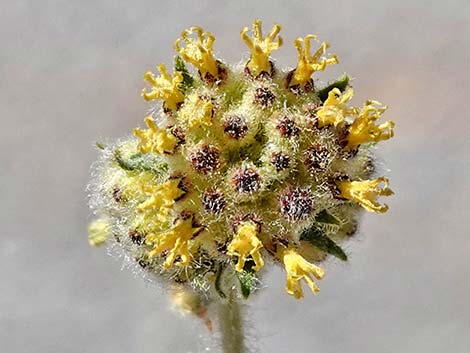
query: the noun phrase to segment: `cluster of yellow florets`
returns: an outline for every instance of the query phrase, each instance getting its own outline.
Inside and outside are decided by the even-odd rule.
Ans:
[[[133,136],[103,147],[103,155],[93,183],[92,204],[100,218],[90,226],[90,242],[96,245],[108,240],[120,248],[144,270],[173,282],[184,283],[223,295],[225,282],[234,287],[229,278],[238,278],[241,291],[246,297],[251,291],[267,262],[283,265],[287,274],[286,291],[297,298],[302,298],[301,280],[305,280],[314,294],[319,290],[313,279],[321,279],[325,271],[316,265],[330,255],[346,261],[347,257],[340,244],[356,233],[357,219],[361,206],[371,212],[386,212],[387,206],[377,202],[376,197],[393,194],[385,177],[373,178],[374,168],[370,146],[393,136],[393,122],[376,123],[387,108],[376,101],[368,101],[361,107],[353,107],[348,104],[353,95],[347,76],[321,89],[316,88],[311,75],[339,62],[336,55],[327,53],[328,43],[319,43],[315,34],[296,39],[294,44],[298,51],[297,67],[284,71],[276,67],[269,55],[284,44],[276,24],[265,38],[262,33],[260,20],[255,20],[251,37],[249,28],[242,29],[241,38],[248,46],[252,56],[243,65],[230,66],[213,56],[214,36],[198,27],[187,29],[175,43],[176,56],[174,73],[170,74],[163,64],[158,66],[159,77],[148,71],[143,77],[150,87],[141,92],[145,100],[163,104],[145,119],[146,128],[135,128]],[[196,72],[189,72],[184,63],[193,65]],[[312,43],[318,43],[316,51],[311,53]]]

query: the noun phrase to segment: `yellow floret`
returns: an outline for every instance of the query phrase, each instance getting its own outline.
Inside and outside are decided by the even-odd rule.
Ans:
[[[304,39],[298,38],[295,40],[294,44],[298,52],[298,63],[293,75],[292,79],[289,84],[290,86],[297,85],[303,86],[309,81],[312,74],[316,71],[324,71],[328,65],[337,64],[339,62],[336,54],[331,54],[330,57],[324,57],[329,44],[325,42],[322,42],[319,49],[312,55],[310,55],[310,50],[311,40],[317,41],[317,36],[311,34],[306,36]]]
[[[172,179],[164,183],[157,185],[147,184],[142,186],[143,191],[150,196],[147,200],[138,205],[138,210],[141,211],[152,209],[158,210],[159,214],[158,215],[161,220],[166,220],[166,216],[171,207],[174,205],[176,199],[177,199],[185,193],[178,186],[180,182],[180,179]]]
[[[144,79],[151,87],[151,91],[147,93],[145,88],[143,89],[141,94],[145,100],[150,101],[148,100],[162,99],[165,103],[166,107],[172,110],[176,110],[179,103],[183,101],[184,97],[183,93],[179,90],[179,86],[183,80],[183,76],[180,72],[176,72],[172,78],[169,74],[164,64],[160,64],[157,68],[161,75],[160,77],[156,77],[153,73],[149,71],[144,74]]]
[[[178,115],[178,119],[183,122],[187,122],[189,128],[195,128],[203,126],[210,126],[212,123],[213,109],[213,105],[210,99],[206,99],[200,98],[197,93],[192,93],[186,100]]]
[[[375,121],[379,119],[387,107],[376,101],[367,101],[363,108],[355,120],[349,128],[348,141],[348,148],[354,148],[363,143],[370,142],[377,142],[391,138],[394,134],[393,129],[395,124],[391,121],[388,121],[380,125],[375,125]]]
[[[177,138],[173,135],[163,128],[159,128],[151,116],[147,116],[144,120],[149,128],[145,130],[138,128],[134,129],[133,134],[139,139],[138,150],[142,153],[172,153],[177,143]]]
[[[218,66],[215,58],[214,58],[212,50],[215,39],[213,34],[208,32],[204,32],[202,28],[194,26],[182,32],[181,37],[176,40],[174,46],[175,50],[179,53],[184,60],[193,64],[200,72],[203,77],[208,73],[212,75],[213,77],[218,78]],[[184,42],[185,46],[181,48],[180,43]],[[195,32],[196,37],[189,37]]]
[[[183,220],[179,219],[172,229],[158,234],[151,233],[146,236],[146,244],[154,246],[149,253],[149,257],[153,257],[159,255],[164,251],[168,251],[163,267],[168,270],[174,263],[178,255],[180,257],[180,261],[178,262],[178,266],[185,266],[189,264],[190,260],[189,242],[194,235],[201,231],[201,227],[193,228],[192,223],[192,218]]]
[[[172,302],[179,311],[184,315],[188,314],[191,315],[195,315],[204,321],[205,324],[209,331],[212,331],[212,322],[208,316],[208,310],[206,305],[202,297],[196,292],[190,289],[188,289],[182,286],[174,286],[171,290],[170,296]]]
[[[107,237],[109,232],[110,226],[106,220],[102,219],[97,219],[89,224],[88,229],[88,236],[89,244],[93,246],[99,246],[105,243]]]
[[[385,204],[383,205],[376,201],[377,196],[388,196],[393,195],[393,191],[389,187],[389,180],[383,176],[372,180],[360,181],[344,181],[336,182],[339,188],[342,196],[347,199],[357,202],[368,211],[373,212],[383,213],[388,210],[388,206]],[[383,183],[384,184],[382,188],[378,186]]]
[[[231,256],[238,256],[238,262],[235,268],[238,272],[242,272],[246,261],[250,255],[255,263],[254,270],[257,271],[263,267],[264,263],[260,253],[260,250],[263,246],[261,241],[257,237],[258,232],[257,230],[257,226],[250,222],[243,222],[238,228],[237,233],[227,248],[227,254]]]
[[[317,114],[318,120],[318,126],[321,128],[327,125],[343,126],[345,122],[345,118],[348,116],[355,116],[358,112],[357,108],[347,108],[347,102],[351,100],[354,93],[353,89],[348,89],[346,92],[342,93],[338,88],[334,88],[328,93],[328,97],[325,101],[322,107],[318,110]]]
[[[269,60],[269,56],[271,52],[278,49],[283,43],[282,37],[278,35],[281,29],[281,26],[277,24],[273,26],[271,32],[264,39],[262,35],[261,20],[256,19],[253,24],[253,40],[246,34],[251,30],[247,27],[243,28],[241,32],[241,38],[248,46],[251,52],[251,58],[247,65],[252,75],[256,77],[262,72],[270,72],[271,70]],[[276,35],[278,40],[275,41]]]
[[[292,295],[296,298],[299,299],[303,297],[303,292],[301,287],[300,280],[304,279],[314,294],[315,294],[320,290],[313,280],[312,276],[318,279],[322,279],[324,275],[324,270],[317,266],[307,261],[293,249],[289,248],[284,251],[282,255],[282,259],[287,273],[286,290],[288,294]]]

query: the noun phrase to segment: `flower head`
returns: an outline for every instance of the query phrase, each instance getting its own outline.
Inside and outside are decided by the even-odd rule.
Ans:
[[[370,180],[373,163],[371,143],[393,137],[393,122],[375,125],[386,109],[376,101],[367,101],[363,107],[351,106],[352,90],[346,77],[317,90],[310,76],[339,61],[334,54],[327,54],[328,43],[324,42],[311,54],[311,43],[317,39],[312,34],[294,41],[299,55],[295,70],[279,68],[269,56],[283,44],[278,24],[265,36],[261,33],[261,20],[255,20],[251,37],[246,27],[240,33],[252,53],[242,65],[229,65],[213,56],[214,36],[198,27],[186,29],[175,43],[177,53],[173,75],[169,75],[164,65],[159,65],[160,78],[148,72],[144,77],[151,89],[142,93],[151,106],[152,116],[145,117],[146,129],[136,128],[133,135],[104,146],[92,185],[91,204],[99,220],[90,225],[90,244],[104,244],[121,249],[127,259],[144,273],[158,277],[185,290],[193,290],[209,301],[215,296],[225,297],[226,290],[238,289],[244,298],[255,290],[265,271],[259,271],[268,264],[284,265],[287,275],[286,291],[298,299],[303,296],[301,281],[305,281],[315,294],[319,289],[313,280],[322,278],[325,272],[315,264],[331,256],[343,261],[348,259],[341,245],[352,238],[361,208],[356,203],[370,211],[384,212],[389,208],[377,201],[377,197],[393,194],[385,177]],[[187,68],[185,62],[196,68]]]

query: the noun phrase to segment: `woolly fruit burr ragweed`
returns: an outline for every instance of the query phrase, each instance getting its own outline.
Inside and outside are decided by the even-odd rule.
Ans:
[[[176,52],[173,74],[162,64],[157,67],[158,73],[148,72],[143,75],[147,85],[141,96],[151,103],[150,113],[144,119],[145,126],[134,129],[133,135],[109,144],[100,144],[101,156],[95,167],[91,190],[90,204],[98,218],[89,227],[89,239],[92,246],[106,243],[118,250],[146,276],[156,277],[181,293],[192,290],[193,296],[200,292],[203,303],[215,298],[248,297],[257,287],[265,268],[274,265],[282,266],[286,273],[286,292],[296,298],[304,297],[303,281],[315,295],[318,291],[317,281],[325,275],[320,263],[330,255],[346,262],[347,256],[342,246],[356,231],[360,210],[382,213],[389,209],[376,198],[393,194],[387,178],[375,176],[372,146],[393,136],[394,122],[377,123],[387,107],[372,99],[358,107],[349,105],[353,92],[347,75],[323,87],[316,87],[312,77],[316,72],[338,63],[338,56],[328,53],[329,45],[312,34],[295,40],[298,57],[295,69],[285,70],[276,66],[270,55],[283,45],[278,24],[264,37],[260,20],[255,20],[252,29],[242,28],[240,37],[250,51],[249,60],[237,65],[229,65],[214,55],[214,35],[197,26],[184,30],[173,46]],[[188,294],[201,316],[202,303]],[[180,304],[186,295],[174,294]],[[192,306],[184,302],[186,310]]]

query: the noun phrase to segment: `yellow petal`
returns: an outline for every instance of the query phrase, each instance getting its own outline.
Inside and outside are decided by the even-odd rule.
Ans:
[[[209,32],[204,32],[202,28],[195,26],[183,31],[180,38],[176,40],[174,45],[175,49],[185,61],[192,63],[200,72],[203,78],[208,73],[215,78],[218,78],[218,66],[213,54],[212,50],[215,39],[214,35]],[[196,35],[195,37],[191,37],[192,33]],[[184,46],[180,45],[184,42]]]
[[[164,100],[166,107],[172,110],[176,110],[179,103],[183,101],[184,97],[183,93],[179,90],[179,86],[183,80],[182,72],[176,72],[172,78],[169,74],[164,64],[160,64],[157,68],[161,75],[160,77],[155,77],[153,73],[149,71],[144,74],[144,79],[151,87],[151,91],[147,92],[144,88],[142,91],[143,98],[148,101],[158,99]]]
[[[137,137],[139,141],[138,148],[141,153],[172,153],[177,143],[177,138],[173,135],[163,128],[159,128],[151,116],[147,116],[144,120],[149,128],[145,130],[138,128],[134,129],[133,133]]]
[[[393,129],[395,124],[391,121],[388,121],[380,125],[375,125],[375,121],[379,119],[387,107],[376,101],[367,101],[355,120],[349,128],[348,139],[348,148],[355,148],[361,144],[368,142],[377,142],[391,138],[394,134]]]
[[[383,213],[388,210],[388,206],[384,203],[383,205],[376,201],[377,196],[388,196],[393,195],[393,191],[389,187],[389,180],[384,177],[371,180],[361,181],[339,181],[337,184],[343,197],[358,203],[368,211],[373,212]],[[383,188],[378,186],[383,183]]]
[[[282,252],[282,259],[287,273],[286,288],[287,293],[294,296],[295,298],[299,299],[303,297],[303,293],[300,282],[303,278],[315,295],[319,290],[312,278],[321,279],[324,275],[324,270],[317,266],[307,261],[293,249],[289,248]]]
[[[260,253],[260,250],[263,246],[257,236],[258,232],[256,225],[250,222],[243,222],[238,228],[237,232],[227,249],[227,254],[231,256],[238,256],[238,262],[235,268],[238,272],[242,272],[246,261],[249,256],[251,256],[256,265],[252,268],[256,271],[260,270],[265,265]]]
[[[213,107],[211,100],[201,98],[198,94],[194,93],[188,97],[180,111],[178,118],[181,122],[186,122],[190,128],[195,128],[203,126],[208,126],[212,125]]]
[[[310,53],[311,40],[317,41],[317,36],[310,34],[303,39],[298,37],[295,41],[294,44],[298,52],[298,62],[292,78],[289,84],[290,86],[297,85],[303,86],[308,83],[312,74],[317,71],[324,71],[328,65],[338,64],[338,59],[335,54],[331,54],[330,57],[325,57],[326,51],[330,44],[323,42],[321,43],[319,48],[312,56]]]
[[[257,76],[262,72],[270,72],[271,70],[269,61],[269,57],[271,52],[278,49],[283,44],[282,37],[278,36],[281,29],[281,26],[277,24],[273,26],[271,31],[264,39],[262,35],[261,20],[256,19],[253,24],[253,38],[251,38],[246,34],[251,30],[246,27],[241,30],[241,38],[248,46],[251,52],[251,58],[247,65],[253,77]]]
[[[149,253],[149,257],[153,257],[159,255],[164,251],[168,251],[163,267],[168,270],[174,263],[178,255],[181,260],[178,264],[178,266],[187,266],[190,262],[189,242],[194,235],[201,231],[200,227],[193,228],[192,223],[192,217],[184,220],[179,219],[172,229],[158,234],[151,233],[146,236],[146,244],[154,246]]]
[[[346,116],[354,116],[358,113],[356,108],[348,108],[347,103],[352,99],[354,92],[352,88],[348,89],[343,94],[338,88],[334,88],[328,93],[328,97],[325,101],[322,107],[318,110],[317,114],[318,120],[318,126],[321,128],[328,125],[339,126],[344,126]]]
[[[166,219],[168,212],[174,204],[176,199],[177,199],[184,194],[184,191],[179,188],[178,186],[181,180],[182,179],[172,179],[164,183],[155,186],[151,185],[146,185],[142,186],[144,192],[148,194],[149,198],[145,201],[140,204],[137,209],[140,211],[143,211],[149,209],[154,209],[158,210],[159,214],[158,214],[161,221],[167,220]]]

